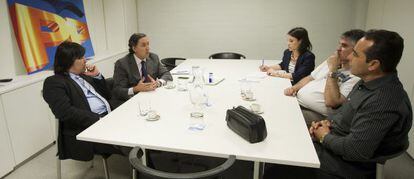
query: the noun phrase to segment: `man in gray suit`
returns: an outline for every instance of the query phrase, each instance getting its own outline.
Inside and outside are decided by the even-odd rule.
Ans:
[[[130,38],[128,43],[129,49],[129,54],[118,60],[115,64],[114,74],[113,79],[114,79],[113,100],[115,107],[120,105],[139,92],[152,91],[166,83],[166,81],[172,80],[172,77],[168,70],[161,64],[157,55],[149,52],[149,39],[145,34],[139,33],[135,33]]]

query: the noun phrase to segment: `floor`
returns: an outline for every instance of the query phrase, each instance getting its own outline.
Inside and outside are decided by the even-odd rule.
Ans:
[[[54,145],[31,160],[16,169],[3,179],[24,179],[28,178],[39,179],[56,179],[56,160],[55,156],[56,150],[56,145]],[[93,163],[93,168],[90,167],[92,162],[82,162],[71,160],[66,160],[62,161],[62,179],[101,179],[105,178],[104,175],[102,161],[102,157],[96,156]],[[401,179],[414,178],[414,161],[406,152],[404,154],[387,162],[385,166],[385,179]],[[109,157],[108,162],[109,170],[111,178],[116,179],[127,179],[132,178],[132,171],[127,158],[117,155]]]

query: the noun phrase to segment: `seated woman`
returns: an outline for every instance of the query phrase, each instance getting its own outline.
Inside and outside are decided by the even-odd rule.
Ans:
[[[278,77],[290,79],[293,85],[295,84],[303,78],[309,75],[313,70],[315,66],[315,55],[311,52],[312,46],[309,40],[308,34],[307,30],[301,27],[297,27],[290,30],[287,35],[288,39],[288,49],[285,49],[282,62],[276,65],[268,66],[264,65],[259,67],[261,71],[269,73],[267,75]],[[277,70],[284,70],[281,72]]]

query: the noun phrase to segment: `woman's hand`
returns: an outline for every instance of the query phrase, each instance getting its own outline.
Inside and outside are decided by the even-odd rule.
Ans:
[[[270,70],[270,67],[265,65],[261,65],[260,67],[259,65],[259,69],[263,72],[268,72],[266,71]]]

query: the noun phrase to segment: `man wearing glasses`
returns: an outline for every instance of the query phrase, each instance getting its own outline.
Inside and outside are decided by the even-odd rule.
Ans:
[[[347,56],[352,53],[352,49],[358,40],[364,36],[364,31],[356,29],[353,30],[350,30],[343,33],[339,41],[339,45],[336,52],[320,65],[308,76],[304,78],[292,87],[285,89],[285,95],[292,96],[296,95],[306,122],[307,126],[310,126],[313,121],[318,121],[326,118],[332,112],[332,108],[336,108],[346,101],[346,97],[352,89],[352,88],[360,79],[350,73],[349,59],[347,59]]]
[[[410,100],[401,82],[398,77],[397,66],[401,59],[404,47],[404,40],[398,33],[385,30],[369,30],[357,43],[349,56],[350,61],[351,73],[361,78],[346,98],[346,102],[338,109],[336,114],[329,116],[328,120],[313,122],[309,132],[312,137],[317,154],[320,161],[320,169],[314,169],[297,167],[281,166],[276,165],[268,168],[264,178],[365,178],[375,178],[376,162],[382,163],[386,160],[400,154],[406,150],[409,144],[408,135],[412,125],[412,109]]]

